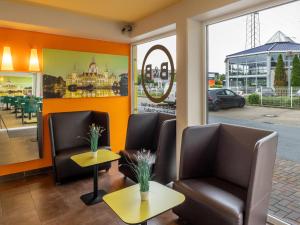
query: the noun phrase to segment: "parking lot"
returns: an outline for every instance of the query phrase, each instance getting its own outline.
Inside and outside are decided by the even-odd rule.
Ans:
[[[234,108],[222,110],[215,112],[210,111],[208,115],[215,117],[222,117],[231,118],[239,120],[251,120],[256,122],[269,123],[280,125],[284,125],[296,127],[300,127],[300,110],[298,110],[279,108],[263,107],[257,106],[246,106],[243,108]],[[275,117],[267,116],[269,115],[275,115]]]
[[[247,126],[264,129],[277,131],[279,133],[278,156],[283,159],[300,162],[300,110],[285,109],[277,108],[260,107],[252,106],[246,106],[243,108],[235,108],[223,110],[220,110],[216,112],[209,112],[209,123],[215,123],[219,122],[235,124]]]

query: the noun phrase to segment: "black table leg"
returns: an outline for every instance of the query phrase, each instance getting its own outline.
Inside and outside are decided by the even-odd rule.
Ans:
[[[98,165],[95,165],[94,168],[94,185],[93,194],[94,198],[97,198],[98,196]]]
[[[85,194],[80,197],[83,202],[87,205],[92,205],[103,201],[102,198],[106,193],[104,190],[98,190],[98,169],[99,165],[94,165],[94,184],[93,182],[94,191],[90,193],[86,194]]]

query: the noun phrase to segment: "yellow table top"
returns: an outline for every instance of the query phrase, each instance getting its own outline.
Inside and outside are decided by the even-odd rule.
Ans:
[[[120,217],[122,221],[128,224],[139,224],[144,222],[150,219],[183,203],[185,199],[184,195],[172,189],[160,184],[156,182],[150,181],[149,200],[145,201],[141,201],[139,188],[139,184],[134,185],[108,194],[103,197],[104,202]]]
[[[97,157],[94,157],[92,152],[91,151],[75,155],[71,156],[71,159],[79,165],[79,166],[84,167],[92,166],[94,165],[117,160],[120,158],[120,155],[112,152],[112,151],[104,149],[101,149],[97,150]]]

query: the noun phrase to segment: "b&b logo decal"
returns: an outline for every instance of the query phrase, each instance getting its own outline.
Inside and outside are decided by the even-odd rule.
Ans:
[[[148,50],[143,61],[142,68],[142,84],[144,92],[148,99],[155,103],[159,103],[164,101],[168,97],[171,92],[173,85],[175,77],[175,72],[173,60],[170,53],[168,49],[161,45],[155,45]],[[167,57],[168,61],[164,62],[161,62],[160,67],[156,66],[154,69],[152,63],[146,63],[148,58],[155,50],[159,50],[163,52]],[[163,90],[161,95],[157,94],[158,91],[152,91],[150,87],[154,83],[158,81],[163,84],[163,87],[159,87]],[[166,86],[168,89],[164,90]],[[156,86],[156,90],[158,89]]]

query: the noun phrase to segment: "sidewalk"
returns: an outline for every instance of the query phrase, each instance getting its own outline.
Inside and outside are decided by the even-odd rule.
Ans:
[[[269,213],[274,216],[284,220],[284,221],[289,223],[293,225],[300,225],[300,164],[291,161],[278,159],[276,162],[273,178],[273,183],[272,192],[269,209]]]

